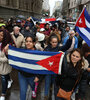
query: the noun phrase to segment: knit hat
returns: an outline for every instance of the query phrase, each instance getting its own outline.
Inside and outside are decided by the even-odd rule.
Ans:
[[[43,41],[45,39],[45,35],[41,33],[37,32],[36,35],[36,36],[38,39],[38,41]]]

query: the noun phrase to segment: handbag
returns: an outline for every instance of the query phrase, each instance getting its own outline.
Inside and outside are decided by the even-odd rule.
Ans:
[[[75,87],[78,82],[78,80],[77,80],[72,90],[73,91],[70,91],[68,92],[60,88],[57,94],[57,98],[58,97],[68,100],[71,100],[71,96]]]
[[[63,98],[67,100],[70,100],[71,96],[73,91],[67,92],[64,90],[60,88],[57,94],[57,97]]]

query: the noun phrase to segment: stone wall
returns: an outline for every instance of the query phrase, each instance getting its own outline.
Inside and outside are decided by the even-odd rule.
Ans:
[[[27,17],[32,16],[36,17],[40,17],[42,14],[42,5],[43,1],[41,0],[0,0],[0,17],[7,19],[11,17],[12,16],[23,15]]]

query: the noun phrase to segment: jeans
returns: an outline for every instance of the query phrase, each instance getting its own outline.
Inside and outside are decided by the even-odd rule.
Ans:
[[[35,82],[34,81],[35,77],[27,77],[23,76],[20,72],[18,74],[19,78],[20,92],[20,100],[26,100],[26,96],[28,85],[30,85],[32,89],[33,92],[35,88]]]
[[[2,94],[4,94],[5,95],[7,90],[8,80],[10,80],[10,78],[9,74],[5,75],[1,75],[2,88]]]
[[[45,78],[45,94],[43,95],[48,96],[49,94],[51,84],[55,83],[55,75],[46,75]]]

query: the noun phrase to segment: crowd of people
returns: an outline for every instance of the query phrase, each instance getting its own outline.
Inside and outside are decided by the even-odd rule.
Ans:
[[[32,99],[35,99],[37,95],[37,90],[39,85],[42,84],[42,83],[44,79],[44,100],[51,100],[50,94],[53,88],[54,90],[54,94],[55,100],[65,100],[65,98],[58,97],[58,95],[57,94],[60,88],[68,92],[73,90],[73,92],[71,98],[73,100],[85,100],[86,93],[86,89],[87,85],[90,85],[90,48],[74,29],[72,30],[67,24],[62,22],[63,21],[58,21],[58,23],[51,24],[47,23],[45,25],[42,29],[40,26],[40,22],[36,22],[35,26],[31,19],[23,20],[15,20],[11,19],[4,25],[0,26],[0,71],[2,87],[0,100],[5,100],[6,92],[8,88],[10,88],[13,81],[14,80],[10,78],[10,74],[12,71],[12,67],[9,65],[8,60],[8,49],[9,45],[11,45],[17,48],[19,48],[31,50],[37,50],[41,51],[60,52],[60,51],[65,52],[65,55],[63,59],[61,75],[53,74],[55,75],[44,75],[28,73],[24,72],[25,71],[18,70],[18,74],[20,91],[20,100],[26,100],[28,85],[30,85],[32,93]],[[53,86],[54,86],[54,88],[50,87]],[[43,100],[42,97],[41,100]]]

